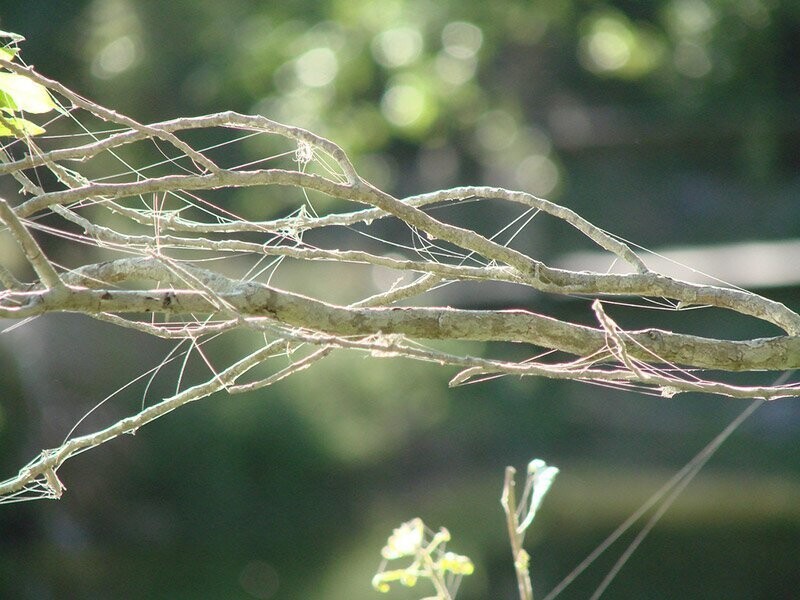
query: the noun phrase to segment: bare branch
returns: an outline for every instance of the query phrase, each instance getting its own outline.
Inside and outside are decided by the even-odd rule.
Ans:
[[[240,393],[262,388],[311,366],[334,351],[349,350],[380,358],[407,358],[459,370],[450,385],[460,385],[499,375],[530,376],[597,383],[661,393],[700,392],[739,398],[772,399],[799,395],[798,384],[745,386],[729,384],[726,372],[800,369],[800,315],[789,307],[745,290],[680,281],[650,270],[630,247],[569,209],[526,193],[491,187],[462,187],[398,199],[362,180],[342,147],[311,132],[257,116],[226,112],[145,125],[96,104],[32,70],[0,59],[0,66],[43,85],[73,108],[59,117],[77,124],[83,114],[121,125],[122,129],[102,134],[89,143],[75,144],[73,136],[13,141],[26,147],[27,155],[17,159],[0,149],[0,175],[20,188],[20,200],[0,203],[0,216],[38,278],[28,286],[14,278],[4,255],[0,257],[0,318],[21,320],[49,313],[72,312],[166,340],[189,341],[212,373],[209,377],[133,415],[44,452],[0,487],[0,501],[20,501],[27,493],[56,498],[65,491],[56,471],[69,457],[136,429],[183,405],[217,392]],[[514,204],[555,217],[555,226],[571,226],[615,260],[626,261],[632,272],[617,274],[558,269],[486,235],[446,221],[432,208],[469,202]],[[784,330],[785,336],[739,340],[676,333],[651,327],[629,332],[612,319],[599,299],[646,298],[678,306],[713,306],[762,320]],[[479,291],[493,284],[511,284],[549,294],[590,297],[599,328],[522,309],[468,310],[439,305],[434,289],[463,281]],[[227,131],[235,144],[240,130],[290,143],[289,152],[231,167],[222,167],[178,137],[181,132],[206,128]],[[138,142],[169,142],[179,154],[144,165],[127,166],[116,183],[68,168]],[[495,346],[486,343],[486,356],[427,348],[428,340],[526,343],[533,359],[517,362],[491,358]],[[255,221],[232,213],[223,203],[202,198],[204,191],[252,188],[265,192],[264,220]],[[235,332],[255,340],[249,354],[216,372],[200,345]],[[274,273],[315,262],[303,293],[272,284]],[[271,196],[285,189],[297,190],[302,201],[287,215],[266,207]],[[32,232],[64,244],[68,267],[45,257]],[[388,238],[389,227],[375,227],[372,222],[392,218],[412,240]],[[270,363],[273,369],[252,383],[237,380],[256,366]],[[331,209],[330,198],[356,204],[356,210]],[[27,169],[46,168],[53,177],[30,179]],[[313,190],[326,198],[315,209],[307,193]],[[275,367],[280,354],[292,362]],[[159,176],[146,176],[157,165]]]
[[[0,219],[9,229],[23,253],[43,284],[48,288],[61,290],[64,286],[54,268],[45,256],[39,245],[4,199],[0,198]],[[10,283],[14,283],[13,278]]]
[[[71,91],[60,83],[42,76],[30,67],[25,67],[0,58],[0,67],[29,78],[36,82],[68,99],[73,105],[87,110],[102,119],[128,127],[149,137],[154,137],[162,139],[172,144],[197,164],[212,172],[216,172],[219,168],[215,163],[203,155],[197,152],[184,142],[169,132],[143,125],[130,118],[96,104]]]

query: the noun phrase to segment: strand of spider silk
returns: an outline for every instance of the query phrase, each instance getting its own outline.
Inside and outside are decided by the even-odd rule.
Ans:
[[[742,421],[765,401],[757,400],[752,403],[730,424],[689,462],[658,490],[638,509],[631,515],[571,572],[543,599],[552,600],[562,592],[567,587],[606,550],[638,520],[667,494],[686,479],[688,483],[696,473],[695,469],[698,463],[704,464]]]
[[[691,470],[674,488],[664,499],[662,503],[621,555],[590,598],[590,600],[598,600],[642,542],[678,497],[705,465],[722,442],[745,420],[759,407],[766,401],[757,399],[749,405],[715,440],[720,439],[719,443],[713,448],[706,447],[698,456],[702,458],[694,464]]]
[[[734,431],[758,408],[766,401],[756,400],[746,408],[719,434],[629,517],[547,595],[543,600],[552,600],[565,589],[609,547],[662,498],[669,494],[671,496],[665,500],[666,508],[658,511],[637,537],[631,544],[639,545],[646,535],[680,493]],[[604,590],[632,553],[626,550],[610,574],[604,580]],[[772,385],[781,385],[793,374],[794,370],[785,372],[774,381]],[[674,495],[669,493],[679,485],[679,490]]]

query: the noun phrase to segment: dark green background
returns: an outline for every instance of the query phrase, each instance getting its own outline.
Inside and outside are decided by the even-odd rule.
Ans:
[[[519,167],[529,155],[546,156],[559,181],[546,194],[604,228],[649,248],[794,238],[800,233],[800,93],[800,4],[789,0],[685,0],[636,2],[388,1],[345,0],[262,2],[96,0],[92,2],[1,2],[0,28],[27,36],[22,53],[28,64],[102,104],[144,121],[230,109],[305,125],[341,143],[372,180],[399,196],[460,184],[526,187]],[[742,402],[689,395],[667,400],[572,383],[508,379],[450,390],[449,373],[429,365],[342,355],[266,390],[243,397],[214,396],[166,417],[132,436],[75,458],[58,472],[69,489],[60,502],[17,503],[0,508],[0,598],[375,598],[369,583],[390,528],[414,516],[452,531],[451,549],[471,556],[478,570],[462,583],[459,598],[516,598],[515,581],[499,501],[503,469],[539,457],[562,469],[528,539],[535,590],[541,598],[607,535],[747,405]],[[794,399],[763,406],[712,461],[636,553],[606,594],[607,598],[800,598],[800,412]],[[10,475],[42,448],[53,447],[92,405],[168,352],[168,345],[75,317],[52,315],[0,337],[0,477]],[[647,324],[733,338],[777,334],[728,315],[702,311],[679,315],[630,314],[628,326]],[[444,61],[442,32],[449,22],[473,23],[483,33],[473,78],[444,84],[436,65]],[[374,37],[401,25],[416,30],[422,51],[411,63],[391,69],[375,61]],[[385,91],[398,82],[413,87],[425,100],[424,117],[408,126],[392,125],[379,110]],[[327,86],[306,88],[292,75],[296,59],[317,47],[331,47],[339,62],[336,78]],[[586,59],[586,48],[605,35],[632,57],[603,72]],[[538,297],[521,305],[591,323],[586,302]],[[613,563],[615,547],[560,597],[587,598]],[[541,230],[529,250],[549,261],[571,249],[571,239]],[[101,411],[96,422],[133,410],[142,397],[138,388]],[[800,310],[796,281],[760,292]],[[126,69],[109,71],[116,45],[133,50]],[[477,308],[508,305],[466,296],[459,303]],[[246,215],[248,197],[233,195],[229,200]],[[274,216],[294,209],[276,204]]]

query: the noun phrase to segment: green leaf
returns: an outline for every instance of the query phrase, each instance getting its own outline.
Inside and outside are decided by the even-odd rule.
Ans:
[[[48,112],[58,108],[46,88],[35,82],[23,76],[12,73],[0,73],[0,91],[4,92],[13,100],[14,110],[36,114]]]
[[[1,90],[0,91],[0,111],[7,114],[13,113],[17,110],[16,105],[10,95]]]
[[[0,58],[8,61],[12,61],[18,53],[20,49],[6,46],[6,47],[0,48]]]
[[[45,132],[45,129],[23,118],[11,117],[4,117],[0,122],[0,137],[19,137],[18,133],[34,136]]]

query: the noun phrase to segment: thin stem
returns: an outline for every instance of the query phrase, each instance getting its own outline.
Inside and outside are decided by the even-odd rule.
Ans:
[[[516,503],[515,478],[516,470],[511,466],[506,467],[501,504],[506,515],[506,520],[509,538],[518,586],[520,600],[533,600],[533,595],[528,566],[528,554],[522,547],[524,532],[518,532],[519,526]]]

